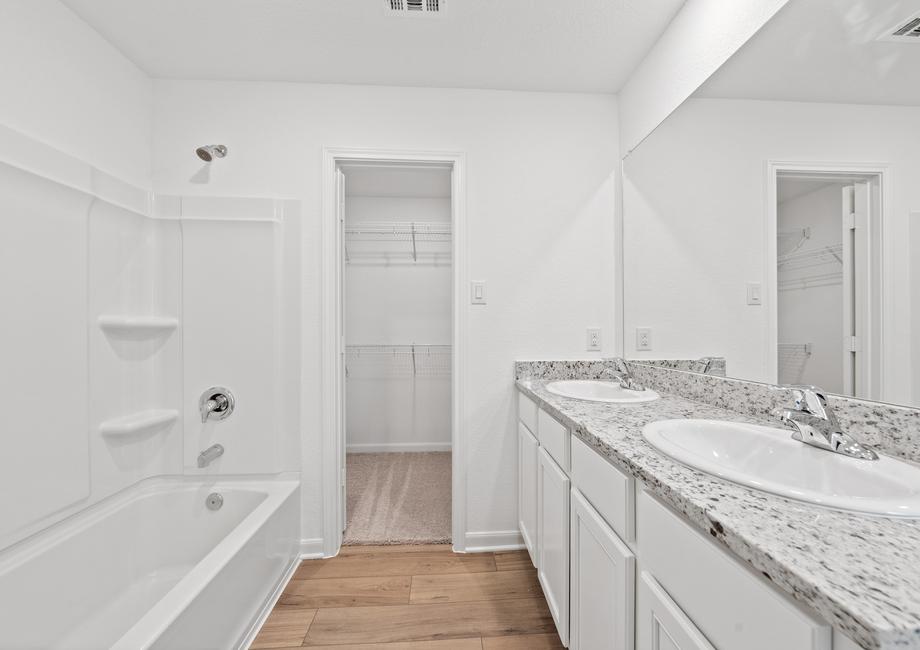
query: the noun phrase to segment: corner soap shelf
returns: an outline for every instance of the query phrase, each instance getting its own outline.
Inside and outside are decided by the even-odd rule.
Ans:
[[[178,327],[178,319],[165,316],[113,315],[100,315],[97,320],[101,329],[108,332],[125,335],[129,334],[154,336],[174,330]]]
[[[100,425],[99,430],[102,435],[116,437],[133,436],[169,426],[178,419],[178,411],[171,409],[159,409],[143,411],[104,421]]]

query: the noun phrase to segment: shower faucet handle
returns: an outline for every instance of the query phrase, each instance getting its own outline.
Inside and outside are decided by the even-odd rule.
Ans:
[[[225,419],[231,415],[235,407],[235,399],[231,391],[225,387],[217,386],[213,386],[202,393],[199,402],[199,410],[201,414],[201,420],[203,424],[210,420],[221,420]]]

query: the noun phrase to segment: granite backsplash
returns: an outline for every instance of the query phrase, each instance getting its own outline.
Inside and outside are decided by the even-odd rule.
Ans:
[[[638,360],[629,362],[631,370],[637,382],[655,390],[758,418],[776,419],[779,412],[791,405],[792,398],[789,390],[766,384],[680,370],[682,361],[657,360],[650,362]],[[860,440],[889,455],[920,463],[920,409],[829,394],[828,399],[843,429]],[[515,363],[515,379],[559,380],[564,379],[601,379],[605,370],[614,366],[612,359],[523,361]]]

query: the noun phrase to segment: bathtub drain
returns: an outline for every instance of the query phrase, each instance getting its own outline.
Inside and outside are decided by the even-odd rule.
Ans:
[[[210,493],[206,499],[206,505],[209,510],[219,510],[222,506],[224,501],[223,496],[219,493]]]

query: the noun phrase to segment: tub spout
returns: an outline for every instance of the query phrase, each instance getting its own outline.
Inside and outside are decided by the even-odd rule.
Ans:
[[[224,447],[219,444],[215,444],[203,451],[198,456],[197,462],[200,469],[208,466],[208,465],[219,457],[223,455],[224,451]]]

